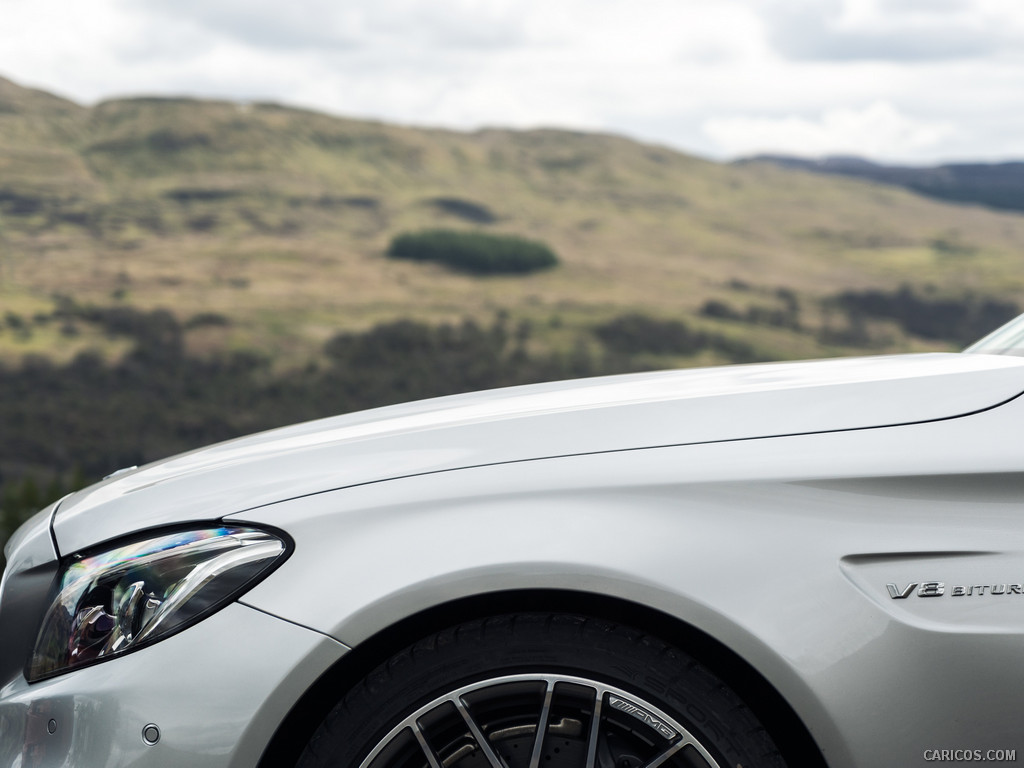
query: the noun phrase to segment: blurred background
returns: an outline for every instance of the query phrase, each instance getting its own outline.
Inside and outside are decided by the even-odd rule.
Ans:
[[[1024,6],[1014,0],[433,0],[91,0],[4,0],[0,40],[0,543],[33,509],[115,470],[263,428],[416,398],[536,381],[659,368],[895,352],[956,350],[1016,315],[1024,304],[1024,47]]]

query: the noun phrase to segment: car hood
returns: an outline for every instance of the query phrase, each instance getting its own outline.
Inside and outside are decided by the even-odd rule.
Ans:
[[[1024,358],[940,353],[724,367],[627,375],[518,387],[445,397],[319,420],[253,435],[166,459],[113,477],[64,500],[54,517],[54,533],[60,552],[66,554],[138,529],[158,525],[211,519],[299,496],[405,476],[491,464],[577,454],[886,426],[956,417],[996,406],[1024,392]]]

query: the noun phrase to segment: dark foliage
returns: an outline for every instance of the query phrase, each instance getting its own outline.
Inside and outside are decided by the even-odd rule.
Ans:
[[[198,232],[208,232],[216,229],[219,223],[219,219],[216,214],[208,213],[191,217],[185,222],[189,229]]]
[[[449,230],[429,230],[424,232],[403,234],[394,238],[388,250],[388,255],[394,258],[439,262],[457,270],[474,274],[528,273],[553,267],[559,262],[552,250],[542,243],[513,236],[497,235]]]
[[[485,205],[454,197],[437,197],[425,201],[429,204],[443,212],[474,223],[489,224],[497,221],[495,214]]]
[[[709,318],[744,322],[752,324],[786,328],[798,331],[801,327],[799,302],[794,292],[788,289],[780,288],[774,293],[782,305],[777,307],[751,305],[742,312],[725,301],[712,299],[705,302],[698,313]]]
[[[230,319],[222,314],[214,312],[203,312],[190,317],[184,325],[184,329],[190,329],[204,327],[226,327],[231,325]]]
[[[207,148],[213,144],[212,138],[207,132],[197,131],[177,130],[173,128],[161,128],[152,132],[144,138],[145,144],[150,148],[156,151],[168,153],[174,153],[197,147]]]
[[[538,381],[592,375],[605,371],[600,363],[589,358],[529,355],[524,348],[529,335],[528,328],[513,335],[501,319],[487,327],[468,321],[455,325],[430,326],[413,321],[404,320],[378,326],[362,334],[340,333],[327,343],[325,349],[332,366],[322,374],[320,383],[329,387],[346,404],[344,410],[354,410],[381,404]]]
[[[324,194],[312,200],[316,206],[327,209],[334,209],[347,207],[375,211],[381,208],[382,204],[379,198],[368,196],[341,196]],[[307,201],[301,198],[293,198],[292,204],[301,204]]]
[[[193,187],[195,188],[181,188],[170,190],[164,193],[164,196],[181,203],[219,201],[232,198],[237,197],[242,193],[238,190],[214,188]]]
[[[909,286],[903,285],[898,290],[870,289],[859,291],[844,291],[833,298],[834,303],[848,314],[853,321],[868,318],[878,318],[896,321],[905,331],[926,339],[947,340],[965,344],[975,340],[1018,315],[1021,310],[1015,303],[968,295],[960,298],[923,296]]]
[[[46,209],[51,203],[51,198],[11,189],[0,189],[0,212],[16,215],[30,215]]]
[[[6,326],[12,330],[18,331],[26,328],[26,322],[22,315],[9,311],[5,313],[4,319]]]
[[[744,319],[744,314],[727,302],[720,300],[713,299],[705,302],[700,309],[699,313],[703,316],[715,319],[732,320],[740,320]]]
[[[68,297],[59,297],[53,316],[61,321],[79,320],[99,326],[107,335],[129,337],[137,341],[136,353],[143,348],[163,356],[180,357],[182,353],[183,330],[176,319],[169,311],[160,309],[147,311],[128,306],[115,306],[103,307],[79,305]]]
[[[721,335],[694,330],[680,320],[662,320],[639,314],[627,314],[595,328],[595,333],[608,349],[622,355],[644,354],[671,355],[688,355],[710,350],[722,353],[735,362],[750,362],[759,359],[751,345]]]

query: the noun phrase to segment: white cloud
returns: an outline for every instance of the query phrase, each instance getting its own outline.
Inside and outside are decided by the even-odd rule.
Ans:
[[[997,51],[1019,47],[1024,40],[1020,34],[1020,3],[1001,0],[761,0],[754,0],[752,7],[760,13],[770,41],[783,56],[798,60],[843,61],[936,61],[990,56]]]
[[[704,123],[703,130],[724,153],[735,157],[761,153],[779,153],[805,156],[838,155],[858,155],[881,159],[919,156],[922,152],[932,149],[955,133],[950,123],[921,121],[907,117],[886,102],[876,102],[862,109],[839,108],[827,110],[816,120],[795,116],[779,118],[745,117],[710,119]]]
[[[714,156],[797,144],[805,151],[868,151],[887,158],[1004,157],[1024,153],[1024,87],[1024,2],[1012,0],[631,0],[253,0],[2,0],[4,16],[0,29],[0,75],[86,102],[129,94],[186,94],[205,97],[277,101],[350,116],[469,129],[481,126],[547,126],[614,131]]]
[[[271,0],[140,0],[120,0],[127,10],[145,9],[155,18],[189,22],[208,31],[257,48],[305,50],[353,50],[391,42],[417,46],[442,46],[452,48],[491,49],[519,44],[524,36],[522,7],[508,0],[433,0],[429,3],[412,0],[383,0],[338,2],[334,0],[291,0],[287,3]]]

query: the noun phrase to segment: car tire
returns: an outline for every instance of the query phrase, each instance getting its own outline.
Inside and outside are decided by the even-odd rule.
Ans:
[[[740,698],[704,666],[679,649],[634,628],[599,619],[559,614],[516,614],[468,622],[437,633],[411,645],[376,668],[342,698],[314,734],[298,762],[299,768],[709,768],[785,768],[785,764],[770,736]],[[538,744],[537,724],[546,724]]]

